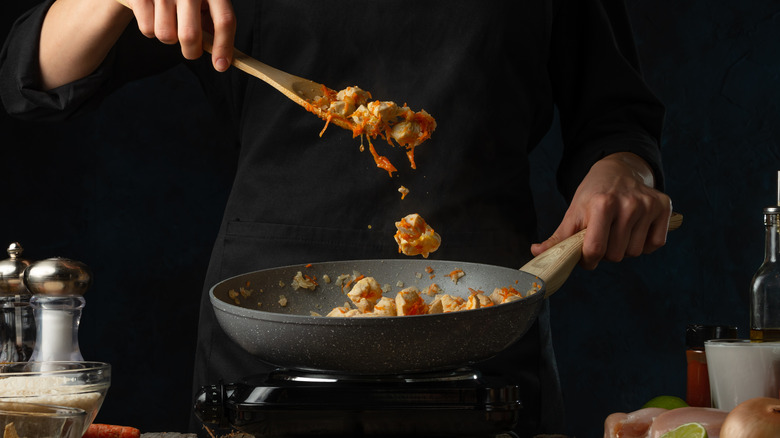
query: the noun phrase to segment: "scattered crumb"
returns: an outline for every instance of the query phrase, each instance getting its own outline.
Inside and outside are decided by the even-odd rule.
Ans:
[[[324,274],[322,278],[323,278],[323,281],[327,284],[329,284],[331,281],[330,277],[326,274]]]
[[[397,287],[403,288],[404,286],[404,282],[399,280],[396,284]]]
[[[463,277],[466,274],[460,269],[456,269],[449,273],[448,275],[455,284],[457,284],[459,279]]]
[[[283,307],[287,306],[288,302],[287,298],[283,295],[280,295],[280,297],[278,301],[279,304]]]
[[[308,275],[305,275],[299,270],[292,280],[292,286],[294,290],[302,289],[314,290],[317,286],[316,278]]]
[[[436,283],[432,283],[429,287],[424,290],[425,294],[432,297],[442,292],[442,289]]]

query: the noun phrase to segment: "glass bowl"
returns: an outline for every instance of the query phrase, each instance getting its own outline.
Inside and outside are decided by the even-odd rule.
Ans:
[[[0,432],[4,438],[13,437],[60,438],[80,438],[83,434],[87,413],[82,409],[46,405],[34,403],[12,402],[0,402]]]
[[[104,400],[110,384],[110,377],[111,368],[109,364],[101,362],[75,361],[63,361],[61,362],[21,362],[0,364],[0,402],[22,402],[82,409],[86,414],[82,432],[86,430],[95,418]]]

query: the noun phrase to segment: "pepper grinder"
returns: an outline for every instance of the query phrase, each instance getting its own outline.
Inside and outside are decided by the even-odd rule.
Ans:
[[[0,362],[25,362],[30,358],[35,343],[36,331],[33,312],[30,303],[30,294],[23,283],[23,275],[26,268],[30,265],[30,261],[20,258],[24,248],[17,242],[12,242],[7,249],[9,258],[0,262]]]
[[[59,257],[34,262],[24,270],[24,283],[32,294],[30,303],[34,310],[37,330],[37,340],[30,360],[43,362],[48,361],[83,361],[78,342],[78,331],[82,310],[85,304],[83,296],[91,284],[91,270],[81,262]]]

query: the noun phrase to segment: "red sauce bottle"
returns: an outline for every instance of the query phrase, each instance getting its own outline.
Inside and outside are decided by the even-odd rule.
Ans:
[[[686,331],[687,386],[686,393],[686,401],[690,406],[701,407],[712,407],[707,363],[704,345],[704,341],[712,339],[729,339],[737,337],[737,328],[732,326],[713,326],[692,324],[687,326]]]

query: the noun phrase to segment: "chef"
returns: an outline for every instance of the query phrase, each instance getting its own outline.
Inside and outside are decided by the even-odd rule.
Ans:
[[[46,0],[18,20],[0,56],[0,91],[7,112],[25,118],[64,119],[88,110],[121,84],[184,62],[199,79],[217,114],[224,116],[224,147],[240,144],[240,159],[202,293],[194,387],[237,378],[269,368],[234,345],[216,324],[206,291],[218,281],[245,272],[290,264],[335,260],[401,257],[393,238],[395,219],[419,212],[442,235],[442,247],[430,257],[519,267],[536,254],[587,226],[581,266],[593,270],[601,260],[616,261],[654,251],[665,243],[671,200],[663,193],[659,140],[664,110],[642,80],[624,6],[620,0],[537,0],[533,1],[431,0],[372,1],[262,0],[129,0],[130,9],[110,0]],[[350,132],[332,126],[320,137],[324,123],[266,84],[230,67],[233,46],[264,62],[338,90],[355,84],[371,92],[375,99],[394,100],[431,113],[439,124],[431,139],[416,149],[416,170],[403,165],[404,150],[376,141],[379,152],[394,161],[399,170],[393,177],[377,167]],[[565,431],[562,403],[550,336],[549,311],[545,306],[537,322],[516,345],[480,366],[483,370],[501,373],[523,387],[528,422],[517,426],[522,436]],[[554,234],[539,243],[529,177],[529,154],[550,128],[556,108],[560,115],[565,145],[557,176],[560,189],[571,204]],[[202,56],[201,27],[213,31],[215,46],[212,56]],[[176,118],[176,105],[155,100],[148,105],[168,105]],[[402,186],[410,191],[402,200],[397,189]]]

